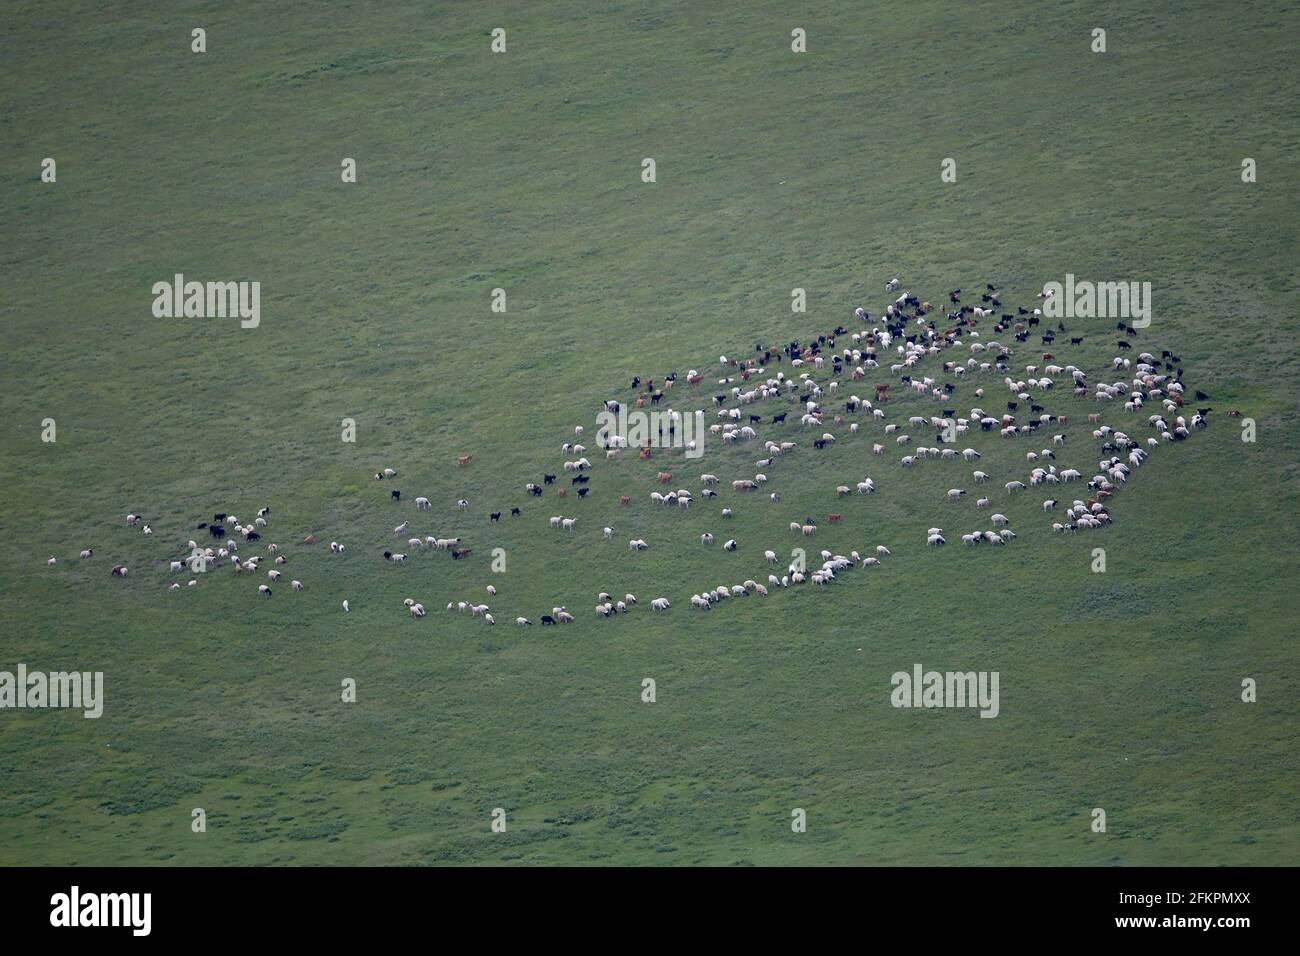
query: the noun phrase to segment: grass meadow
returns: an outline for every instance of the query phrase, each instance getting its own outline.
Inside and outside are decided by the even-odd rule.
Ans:
[[[1297,7],[1286,4],[812,3],[197,3],[104,5],[13,0],[0,15],[0,669],[104,671],[104,717],[61,710],[0,710],[0,864],[1279,865],[1297,862],[1297,485]],[[989,526],[962,460],[904,468],[874,422],[817,453],[796,414],[759,432],[801,446],[767,471],[781,502],[730,491],[763,454],[758,443],[594,461],[588,499],[528,498],[522,486],[562,467],[561,445],[637,376],[704,370],[706,383],[669,392],[674,408],[708,407],[726,356],[851,325],[855,305],[880,314],[887,279],[936,304],[994,282],[1011,310],[1063,275],[1153,283],[1153,320],[1133,344],[1182,356],[1186,383],[1211,395],[1210,428],[1156,450],[1113,500],[1110,528],[1054,535],[1038,488],[1009,499],[1001,487],[1045,441],[972,433],[995,504],[1019,535],[1007,548],[962,548],[959,533]],[[264,504],[301,594],[220,568],[173,592],[168,563],[216,510],[250,518]],[[882,566],[697,612],[690,593],[768,574],[761,553],[801,546],[787,522],[832,511],[810,547],[894,551]],[[150,288],[174,275],[262,283],[261,326],[245,330],[233,319],[154,319]],[[1001,714],[892,708],[890,674],[924,667],[1001,673]],[[1060,389],[1048,405],[1071,420],[1057,466],[1097,469],[1087,412],[1146,439],[1145,417]],[[1108,378],[1115,323],[1077,319],[1055,355]],[[404,519],[415,533],[463,536],[470,558],[423,552],[399,566],[378,557]],[[650,503],[660,467],[697,493],[704,470],[724,479],[720,497],[683,511]],[[952,403],[1000,410],[1005,392],[994,374],[959,384]],[[442,610],[494,584],[497,626]],[[888,421],[938,413],[940,403],[896,386]],[[638,595],[634,613],[600,621],[592,610],[599,590]],[[555,605],[570,607],[573,625],[517,628]],[[879,491],[837,499],[833,489],[866,473]],[[699,544],[704,530],[740,541],[734,554]],[[923,546],[929,525],[948,531],[946,549]],[[574,534],[548,528],[559,513],[579,518]],[[423,621],[404,613],[407,595],[431,608]],[[144,514],[154,535],[125,526],[128,511]],[[342,158],[357,159],[357,183],[341,182]],[[207,30],[207,52],[190,52],[192,28]],[[1107,52],[1090,52],[1092,28],[1107,30]],[[806,29],[808,52],[791,52],[791,29]],[[41,181],[42,158],[57,159],[57,183]],[[794,287],[807,289],[807,313],[791,313]],[[357,681],[357,703],[340,702],[342,679]],[[807,810],[807,833],[791,832],[792,809]],[[356,443],[340,441],[342,418],[356,419]],[[1241,702],[1243,678],[1258,682],[1258,702]],[[1107,811],[1107,833],[1091,832],[1092,809]],[[191,832],[192,809],[206,810],[207,833]],[[1257,422],[1252,444],[1229,408]],[[507,312],[490,310],[492,289],[506,289]]]

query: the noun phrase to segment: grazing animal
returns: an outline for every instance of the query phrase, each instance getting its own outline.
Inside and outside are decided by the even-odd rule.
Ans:
[[[472,455],[462,455],[457,457],[457,465],[462,467],[468,464],[472,457]]]

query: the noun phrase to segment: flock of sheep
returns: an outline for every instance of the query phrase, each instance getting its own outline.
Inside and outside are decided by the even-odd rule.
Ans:
[[[858,332],[840,327],[809,342],[757,347],[744,360],[720,356],[719,391],[708,396],[702,372],[691,369],[681,390],[675,372],[660,382],[632,379],[632,406],[659,408],[659,435],[647,436],[639,449],[602,427],[594,439],[608,460],[634,451],[642,460],[694,450],[671,445],[684,414],[665,402],[673,392],[713,408],[715,419],[707,434],[727,445],[761,441],[757,427],[781,425],[795,408],[802,428],[813,429],[812,447],[820,452],[838,441],[832,429],[845,426],[852,437],[865,428],[878,429],[870,454],[884,460],[887,441],[908,452],[897,460],[902,469],[938,467],[930,462],[977,463],[983,454],[967,443],[979,431],[1027,444],[1025,473],[1003,482],[1004,496],[1023,494],[1031,487],[1052,486],[1042,505],[1044,513],[1061,516],[1051,527],[1062,534],[1103,527],[1112,520],[1107,502],[1159,446],[1183,440],[1207,424],[1210,407],[1185,414],[1181,360],[1168,351],[1127,356],[1135,330],[1119,322],[1118,356],[1095,374],[1052,355],[1057,329],[1043,329],[1037,308],[1002,313],[998,292],[990,285],[979,306],[961,305],[959,289],[948,294],[952,309],[946,312],[903,292],[876,318],[857,308]],[[237,574],[261,575],[261,561],[272,563],[256,591],[269,598],[287,560],[277,543],[257,544],[270,524],[270,507],[262,507],[249,525],[223,511],[196,525],[215,540],[205,547],[189,539],[182,554],[166,559],[169,575],[228,566]],[[876,566],[892,552],[881,543],[866,556],[822,551],[816,568],[799,559],[761,584],[756,575],[736,584],[713,584],[689,596],[696,609],[803,583],[828,584],[850,568]],[[593,469],[579,424],[562,448],[569,486],[557,485],[554,473],[524,485],[525,493],[538,498],[552,485],[556,497],[586,498]],[[729,481],[737,500],[768,485],[768,471],[804,447],[788,437],[763,441],[755,472]],[[1096,468],[1057,467],[1056,457],[1067,452],[1066,424],[1077,408],[1087,415],[1097,450]],[[990,494],[979,494],[974,508],[990,511],[989,525],[960,535],[967,546],[1003,546],[1017,539],[1006,515],[994,511]],[[903,389],[936,405],[935,413],[889,422],[890,389]],[[406,537],[408,550],[445,550],[456,560],[472,553],[459,538],[431,534]],[[599,593],[594,613],[603,618],[626,613],[638,602],[630,592],[621,600]],[[688,487],[648,495],[657,505],[688,510],[697,500]],[[1145,438],[1100,421],[1116,403],[1135,418],[1129,429],[1145,428]],[[497,623],[486,603],[451,601],[447,611],[466,612],[490,625]],[[877,483],[865,474],[860,480],[834,486],[835,496],[872,495]],[[717,474],[700,474],[700,499],[715,499],[725,483]],[[549,518],[551,529],[578,534],[579,517],[560,514]],[[1042,337],[1038,358],[1016,360],[1016,352],[1033,334]],[[816,518],[789,521],[789,530],[803,538],[817,534]],[[1060,511],[1056,488],[1077,482],[1083,490]],[[540,616],[543,626],[575,621],[564,606]],[[948,540],[942,526],[926,531],[926,545],[943,546]],[[867,377],[880,377],[869,398],[850,393]],[[959,415],[957,389],[971,389],[975,404]],[[426,616],[425,604],[408,597],[403,604],[414,619]],[[953,506],[967,498],[967,487],[948,488],[944,499]],[[149,537],[154,529],[132,512],[125,523]],[[652,610],[669,611],[670,601],[660,595],[649,602]],[[659,468],[655,476],[662,486],[674,483],[674,473]],[[985,486],[993,477],[976,468],[970,482]],[[631,537],[629,551],[650,549],[644,537]],[[385,561],[403,563],[408,555],[384,549]],[[386,467],[373,478],[391,482],[398,472]],[[415,497],[416,511],[432,510],[431,499]],[[979,325],[1001,311],[987,338]],[[779,561],[775,549],[762,552],[769,569]],[[391,530],[399,541],[408,532],[409,520]],[[330,554],[345,555],[346,545],[331,540]],[[619,412],[620,399],[604,402],[604,412]],[[736,552],[738,540],[725,537],[722,550]],[[126,564],[114,564],[111,575],[125,578]],[[723,521],[735,515],[730,504],[719,510]],[[700,543],[712,547],[716,536],[705,531]],[[455,509],[467,512],[471,502],[458,497]],[[607,542],[616,536],[608,524],[600,532]],[[533,619],[519,614],[514,623],[529,627]],[[240,555],[240,541],[259,553]],[[292,591],[304,591],[303,581],[292,579]],[[467,467],[472,456],[460,455],[456,464]],[[314,545],[316,535],[306,535],[299,544]],[[90,561],[95,551],[87,547],[79,557]],[[782,495],[773,490],[767,499],[779,504]],[[619,494],[619,505],[630,505],[631,496]],[[832,511],[825,519],[834,524],[842,516]],[[1035,440],[1040,429],[1052,439]]]

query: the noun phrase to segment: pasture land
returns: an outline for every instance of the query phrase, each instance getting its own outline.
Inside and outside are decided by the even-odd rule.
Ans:
[[[2,16],[0,366],[0,668],[103,670],[106,714],[95,721],[67,711],[0,710],[0,864],[1295,864],[1300,843],[1296,797],[1297,279],[1295,4],[853,3],[594,4],[150,5],[108,15],[97,4],[13,1]],[[857,304],[879,315],[891,276],[925,300],[995,282],[1011,310],[1063,275],[1152,282],[1155,309],[1137,350],[1173,349],[1214,410],[1209,428],[1155,452],[1113,501],[1111,528],[1053,535],[1038,488],[1008,500],[1001,482],[1026,475],[1025,452],[1051,443],[974,434],[995,504],[1020,536],[1006,548],[962,548],[959,533],[988,526],[964,462],[925,462],[911,471],[869,453],[877,425],[816,453],[796,416],[759,434],[802,444],[767,472],[782,502],[731,493],[762,449],[713,443],[700,461],[594,455],[589,499],[528,498],[522,485],[562,466],[560,444],[638,376],[702,369],[706,383],[670,393],[676,407],[704,406],[728,356],[850,325]],[[253,578],[221,568],[174,592],[166,563],[216,510],[250,520],[261,505],[305,592],[258,599]],[[881,567],[696,612],[690,593],[767,574],[761,552],[800,546],[787,522],[832,511],[813,548],[894,551]],[[891,708],[890,674],[924,667],[1001,672],[1001,715]],[[245,331],[232,319],[153,319],[151,285],[180,271],[193,279],[260,281],[262,325]],[[1097,405],[1060,389],[1050,409],[1072,419],[1057,465],[1093,472],[1100,454],[1085,418]],[[378,558],[403,519],[414,533],[463,536],[471,557],[419,552],[399,566]],[[703,471],[723,478],[721,497],[683,512],[649,503],[665,466],[698,494]],[[1052,351],[1100,376],[1114,354],[1114,322],[1075,320],[1085,343]],[[442,610],[493,583],[496,626]],[[889,421],[937,413],[942,404],[895,387]],[[592,612],[598,590],[638,595],[635,612],[605,622]],[[568,627],[513,627],[555,605],[577,614]],[[1105,420],[1145,438],[1145,415],[1106,405]],[[836,499],[835,485],[874,478],[876,494]],[[1259,441],[1244,444],[1232,408],[1257,421]],[[930,525],[949,532],[946,549],[923,546]],[[123,520],[134,509],[155,529],[147,539]],[[207,29],[207,53],[188,52],[192,27]],[[571,535],[547,527],[560,513],[580,518]],[[424,621],[403,612],[408,594],[431,608]],[[1091,28],[1107,29],[1107,53],[1089,52]],[[358,182],[340,182],[342,158],[358,160]],[[507,52],[489,52],[492,28],[507,29]],[[807,314],[791,314],[794,287],[808,290]],[[57,159],[57,183],[40,182],[42,158]],[[791,832],[791,809],[808,810],[807,833]],[[807,30],[808,53],[790,52],[793,28]],[[1239,701],[1245,677],[1258,681],[1258,703]],[[1241,182],[1242,158],[1258,161],[1258,182]],[[509,811],[507,833],[489,829],[495,807]],[[207,811],[207,833],[190,832],[194,807]],[[507,312],[489,310],[492,289],[506,289]],[[351,677],[359,700],[341,704],[340,681]],[[1107,572],[1091,572],[1093,548],[1106,548]],[[641,182],[643,158],[656,159],[657,182]],[[966,414],[975,382],[952,400]]]

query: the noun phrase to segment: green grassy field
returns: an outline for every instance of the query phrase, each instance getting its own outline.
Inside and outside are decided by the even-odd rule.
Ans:
[[[106,713],[0,710],[0,864],[1295,864],[1300,843],[1296,717],[1297,405],[1296,6],[1034,4],[670,3],[160,4],[109,14],[99,4],[16,1],[0,15],[0,262],[3,266],[0,445],[0,670],[103,670]],[[706,384],[670,394],[676,408],[701,407],[716,388],[719,357],[830,331],[861,304],[878,315],[889,277],[926,299],[995,282],[1012,308],[1066,275],[1153,283],[1153,321],[1134,344],[1181,355],[1188,384],[1212,395],[1211,428],[1155,452],[1113,502],[1113,527],[1055,536],[1036,489],[1006,501],[1001,482],[1026,475],[1025,451],[1048,442],[974,433],[994,501],[1020,536],[1006,548],[962,548],[959,533],[988,526],[987,512],[942,500],[947,487],[974,487],[965,462],[926,462],[911,471],[869,453],[878,424],[817,453],[797,419],[759,432],[804,446],[768,471],[782,502],[731,493],[731,479],[752,476],[758,444],[595,462],[589,500],[528,499],[521,485],[562,467],[560,445],[636,376],[705,370]],[[261,505],[305,592],[258,599],[253,578],[222,568],[175,592],[166,564],[215,510],[250,518]],[[842,511],[814,548],[894,551],[881,567],[696,612],[690,593],[767,574],[762,550],[796,547],[789,520]],[[889,677],[914,665],[1001,672],[1001,715],[893,709]],[[153,318],[151,284],[179,272],[193,279],[261,281],[262,322]],[[1085,418],[1097,405],[1059,388],[1051,408],[1072,418],[1058,465],[1093,472],[1100,454]],[[414,533],[464,536],[470,559],[425,552],[398,566],[378,558],[405,519]],[[698,494],[700,471],[723,477],[721,498],[680,513],[648,502],[665,465]],[[1075,319],[1085,345],[1055,353],[1107,378],[1115,323]],[[442,609],[494,583],[496,627]],[[639,595],[634,613],[603,622],[592,613],[598,590]],[[896,390],[888,420],[939,413],[940,403]],[[513,627],[559,603],[578,616],[563,628]],[[1109,405],[1104,420],[1145,438],[1144,414]],[[953,404],[1001,410],[1003,390],[976,401],[968,381]],[[346,557],[297,543],[308,532],[349,544]],[[741,542],[734,554],[699,545],[704,530]],[[1244,444],[1232,407],[1258,422],[1258,442]],[[866,471],[879,492],[836,499]],[[950,532],[945,550],[923,546],[932,524]],[[400,604],[409,594],[432,609],[418,622]],[[558,513],[579,517],[575,534],[547,527]],[[491,525],[487,513],[514,505],[524,516]],[[793,287],[807,289],[808,314],[791,314]],[[358,160],[358,183],[340,182],[342,158]],[[1093,27],[1107,29],[1107,53],[1089,52]],[[142,512],[155,535],[125,526],[128,511]],[[1258,183],[1241,182],[1242,158],[1258,161]],[[188,51],[196,26],[207,29],[207,53]],[[793,28],[807,30],[808,53],[790,52]],[[791,809],[807,809],[807,833],[791,832]],[[506,53],[490,53],[492,28],[507,30]],[[57,183],[41,182],[42,158],[57,159]],[[1240,702],[1245,677],[1258,681],[1258,703]],[[1106,809],[1108,833],[1090,832],[1094,807]],[[641,182],[642,158],[657,160],[657,183]],[[943,158],[957,160],[957,182],[939,181]],[[344,417],[357,420],[356,444],[339,440]],[[1091,572],[1093,548],[1107,549],[1107,573]],[[194,807],[207,811],[207,833],[190,832]],[[507,290],[508,312],[489,310],[495,287]],[[508,832],[490,830],[495,807],[508,810]],[[657,703],[641,703],[644,677],[657,681]],[[42,419],[57,421],[57,442],[41,442]]]

